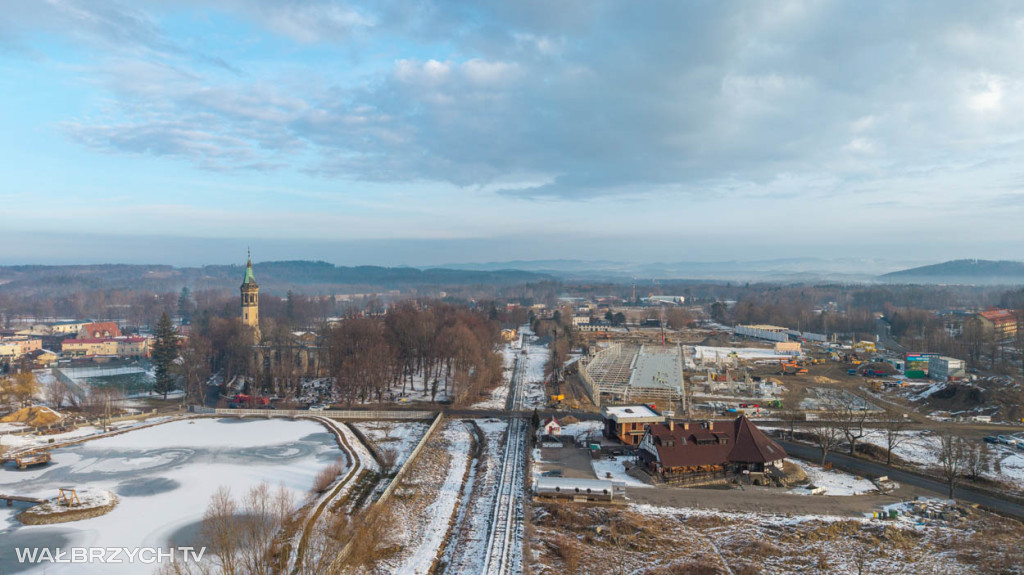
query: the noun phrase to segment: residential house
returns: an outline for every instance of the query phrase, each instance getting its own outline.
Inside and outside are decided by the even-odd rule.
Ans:
[[[84,339],[89,339],[112,338],[121,337],[122,333],[115,322],[97,322],[85,324],[80,330],[78,337]]]

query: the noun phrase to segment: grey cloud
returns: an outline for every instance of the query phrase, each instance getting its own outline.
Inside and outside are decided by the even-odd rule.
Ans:
[[[1002,169],[985,161],[991,156],[1020,157],[1024,119],[1008,111],[1024,105],[1024,64],[1020,59],[1023,6],[1006,2],[982,5],[945,1],[928,4],[840,2],[729,3],[505,2],[378,3],[370,6],[323,2],[237,2],[223,5],[254,19],[273,32],[303,42],[349,42],[356,47],[371,47],[374,34],[420,44],[413,55],[363,85],[338,85],[329,90],[296,90],[260,79],[249,84],[206,76],[186,81],[158,77],[146,99],[122,88],[115,119],[78,120],[69,130],[82,142],[107,149],[186,157],[205,167],[271,165],[302,156],[300,168],[319,175],[379,181],[436,181],[495,189],[516,196],[580,198],[662,192],[728,195],[755,188],[792,196],[803,183],[811,194],[831,194],[845,187],[875,190],[893,180],[937,178],[968,163],[980,170]],[[160,35],[146,16],[112,9],[98,13],[86,28],[108,38]]]

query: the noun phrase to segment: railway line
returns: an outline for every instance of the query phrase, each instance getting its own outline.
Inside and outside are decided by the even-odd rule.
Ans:
[[[496,499],[493,507],[482,573],[488,575],[502,575],[523,573],[521,546],[523,527],[523,513],[525,456],[528,425],[519,415],[522,406],[524,391],[523,381],[525,377],[527,359],[521,355],[516,361],[508,395],[507,410],[511,413],[502,453]]]

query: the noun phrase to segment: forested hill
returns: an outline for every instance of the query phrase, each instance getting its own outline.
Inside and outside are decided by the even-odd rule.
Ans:
[[[282,294],[290,289],[310,293],[339,293],[410,288],[423,286],[470,285],[476,284],[503,285],[541,281],[551,279],[547,274],[515,270],[464,270],[366,266],[346,267],[318,261],[280,261],[254,263],[254,272],[259,285],[269,292]],[[66,266],[0,266],[0,290],[36,293],[72,293],[83,289],[138,290],[159,292],[176,291],[186,286],[192,289],[237,289],[243,278],[244,266],[207,266],[192,268],[179,268],[157,265],[70,265]]]
[[[880,276],[883,281],[898,283],[933,283],[956,284],[1013,284],[1024,283],[1024,262],[964,259],[888,273]]]

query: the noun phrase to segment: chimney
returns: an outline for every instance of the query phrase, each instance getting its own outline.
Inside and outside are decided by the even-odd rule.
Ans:
[[[669,419],[668,425],[670,432],[674,431],[674,420]]]
[[[689,429],[689,422],[684,422],[683,427],[684,431],[688,431]]]
[[[707,423],[707,428],[709,431],[713,430],[713,421],[711,420],[710,419]]]

